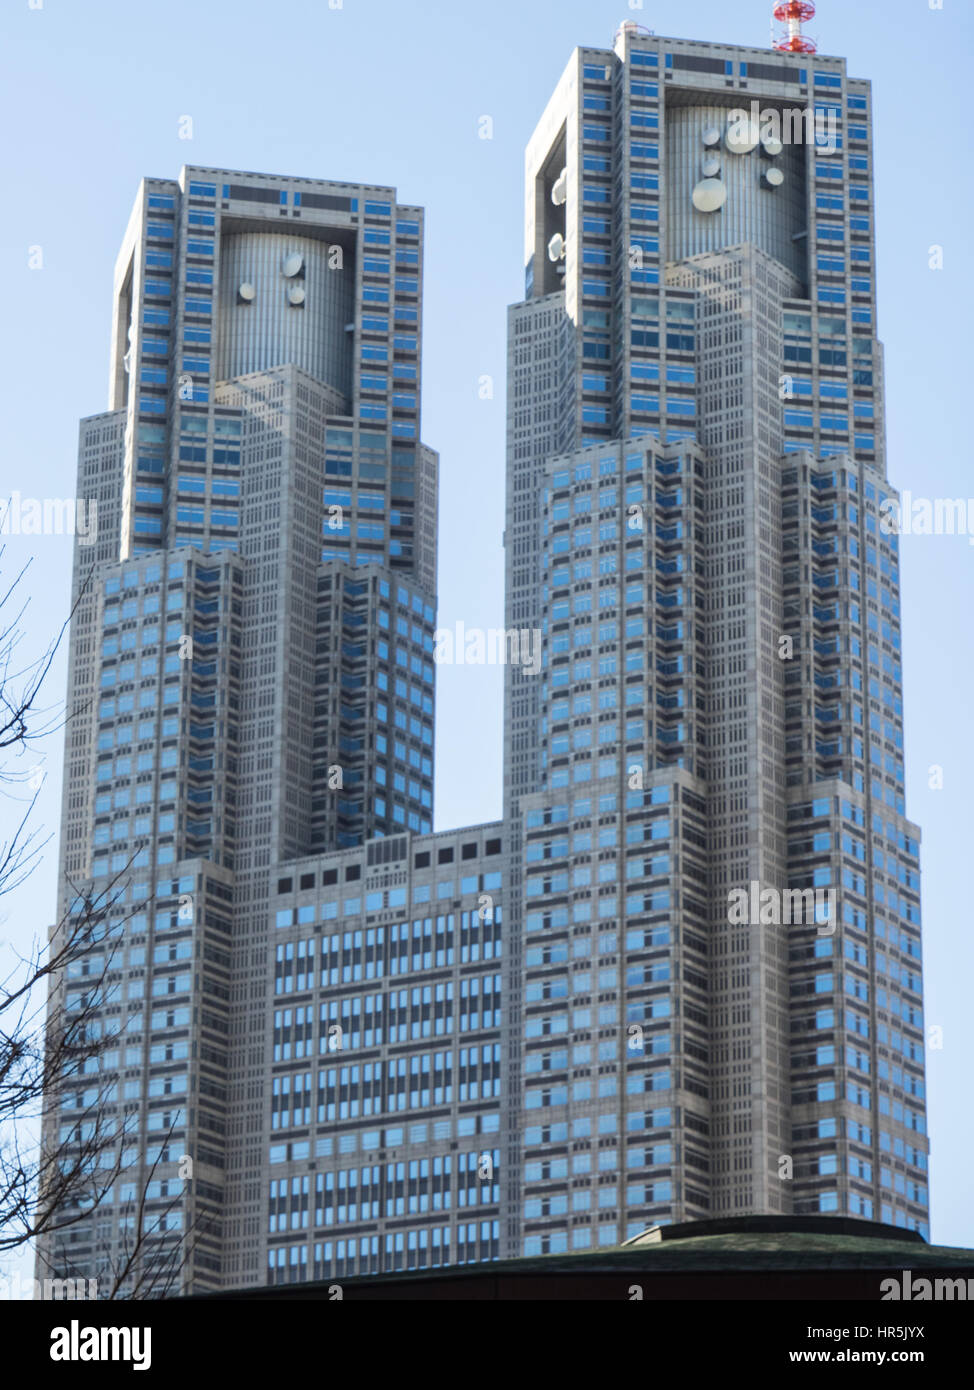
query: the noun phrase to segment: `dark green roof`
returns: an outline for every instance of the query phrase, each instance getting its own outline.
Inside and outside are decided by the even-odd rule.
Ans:
[[[845,1271],[847,1280],[857,1279],[857,1272],[939,1271],[974,1278],[974,1249],[930,1245],[918,1234],[848,1217],[761,1217],[695,1222],[652,1228],[626,1245],[581,1253],[559,1254],[300,1283],[239,1291],[229,1297],[327,1297],[329,1287],[339,1282],[351,1295],[372,1285],[390,1289],[401,1288],[408,1299],[410,1284],[423,1285],[427,1296],[446,1296],[446,1286],[490,1282],[569,1276],[584,1281],[587,1277],[689,1275],[688,1288],[694,1285],[694,1276],[746,1274],[774,1276],[790,1274],[815,1278]]]

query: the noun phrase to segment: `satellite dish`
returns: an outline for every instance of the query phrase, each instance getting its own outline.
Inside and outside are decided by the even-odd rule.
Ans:
[[[565,240],[561,233],[555,233],[551,238],[548,243],[547,251],[549,259],[553,262],[558,262],[564,258],[566,246]]]
[[[556,206],[561,206],[567,201],[567,168],[563,168],[552,188],[551,195],[551,201]]]
[[[304,304],[306,297],[306,291],[301,285],[291,285],[288,290],[288,300],[291,306],[300,306]]]
[[[759,126],[746,115],[729,124],[725,137],[726,148],[732,153],[739,155],[750,153],[759,143],[760,135]]]
[[[772,133],[769,133],[763,137],[761,142],[764,151],[767,156],[771,158],[775,158],[781,154],[784,148],[782,140],[776,135]]]
[[[771,167],[765,171],[764,177],[767,184],[773,188],[778,188],[784,183],[784,173],[779,167]]]
[[[700,212],[709,213],[718,211],[725,203],[727,196],[727,187],[720,179],[709,178],[698,182],[693,190],[692,199],[694,207]]]
[[[288,278],[293,278],[299,274],[303,267],[304,263],[302,255],[298,253],[293,253],[286,257],[282,267],[284,276]]]
[[[720,131],[715,127],[706,127],[702,133],[702,141],[705,147],[711,148],[717,146],[720,141]]]
[[[252,283],[244,281],[238,287],[238,299],[246,303],[252,302],[256,296],[256,288]]]
[[[721,162],[719,158],[715,156],[707,156],[702,162],[702,173],[707,178],[713,178],[720,174],[721,167]]]

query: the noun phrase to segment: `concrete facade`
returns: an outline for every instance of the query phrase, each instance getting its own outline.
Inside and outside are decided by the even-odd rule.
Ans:
[[[61,869],[84,894],[106,895],[105,936],[118,947],[102,1018],[117,1040],[105,1077],[133,1132],[113,1198],[43,1253],[50,1269],[93,1277],[130,1228],[133,1194],[156,1162],[149,1216],[182,1197],[156,1244],[200,1233],[181,1285],[202,1292],[617,1246],[653,1223],[836,1214],[928,1234],[918,840],[904,803],[897,537],[879,525],[886,482],[881,345],[877,339],[869,87],[838,60],[660,38],[627,24],[612,49],[576,50],[526,151],[525,300],[509,309],[505,628],[538,633],[542,663],[505,665],[503,823],[432,832],[437,456],[419,440],[422,213],[386,189],[202,169],[142,184],[117,267],[109,413],[82,422],[78,491],[100,501],[96,543],[77,550]],[[753,100],[784,122],[790,110],[821,117],[825,135],[782,145],[746,114]],[[49,1130],[69,1137],[91,1102],[78,1087],[50,1100]],[[82,969],[61,987],[83,998]]]

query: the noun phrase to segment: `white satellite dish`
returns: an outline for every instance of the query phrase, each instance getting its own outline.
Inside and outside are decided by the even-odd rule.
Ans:
[[[705,147],[711,148],[717,146],[720,140],[720,131],[715,127],[706,127],[702,133],[702,141]]]
[[[248,303],[254,300],[256,296],[256,288],[252,283],[244,281],[238,286],[238,296],[240,300]]]
[[[284,276],[288,278],[292,278],[298,275],[302,268],[304,263],[302,255],[298,253],[293,253],[286,257],[282,267]]]
[[[555,233],[548,242],[547,251],[549,259],[553,262],[558,262],[564,258],[566,246],[565,239],[561,233]]]
[[[567,168],[563,168],[559,176],[552,187],[551,194],[551,201],[556,206],[562,206],[567,200]]]
[[[782,140],[776,135],[770,132],[762,138],[761,144],[766,155],[771,158],[776,158],[782,153],[784,146]]]
[[[291,285],[288,290],[288,301],[293,306],[300,306],[304,304],[306,297],[306,291],[301,285]]]
[[[749,153],[758,145],[760,137],[760,128],[748,115],[735,120],[729,125],[725,135],[725,143],[727,150],[734,154],[743,155]]]
[[[693,190],[692,199],[694,207],[700,212],[711,213],[718,211],[726,201],[727,195],[727,187],[720,179],[709,178],[698,182]]]
[[[703,159],[701,167],[703,175],[707,178],[714,178],[720,173],[721,167],[721,162],[719,158],[712,155]]]
[[[774,188],[780,187],[784,181],[784,173],[779,167],[770,167],[765,172],[764,177],[767,184]]]

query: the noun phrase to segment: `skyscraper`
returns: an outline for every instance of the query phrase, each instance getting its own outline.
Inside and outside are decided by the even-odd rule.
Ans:
[[[842,1212],[927,1230],[917,829],[905,819],[897,539],[879,523],[886,496],[881,347],[876,338],[870,84],[848,77],[843,59],[662,39],[628,23],[611,49],[576,50],[528,145],[526,164],[526,300],[510,310],[506,621],[537,621],[545,633],[542,679],[508,668],[505,825],[510,848],[506,1040],[525,1106],[506,1153],[511,1213],[524,1254],[613,1244],[653,1222],[762,1213]]]
[[[538,631],[543,661],[506,667],[503,822],[432,833],[437,457],[419,441],[421,214],[382,189],[198,169],[143,185],[118,263],[110,413],[83,422],[78,495],[98,500],[97,544],[77,551],[62,862],[65,907],[120,877],[121,899],[105,918],[115,954],[103,1010],[111,1102],[134,1128],[113,1198],[44,1252],[53,1267],[90,1277],[131,1228],[133,1198],[149,1175],[155,1245],[195,1236],[184,1287],[224,1288],[615,1245],[653,1223],[752,1213],[841,1213],[928,1231],[917,829],[905,818],[897,538],[880,524],[886,498],[881,349],[876,334],[870,87],[833,58],[667,39],[624,24],[612,49],[577,49],[527,146],[525,300],[509,309],[506,629]],[[92,1099],[77,1087],[53,1100],[49,1125],[70,1142]]]
[[[167,1224],[197,1234],[189,1279],[205,1285],[238,1256],[232,1233],[257,1219],[257,1191],[245,1172],[267,1157],[259,1132],[264,1099],[267,928],[277,865],[311,853],[432,826],[437,458],[420,440],[422,213],[397,203],[393,189],[192,168],[175,181],[147,180],[141,186],[117,263],[109,412],[82,423],[78,493],[98,503],[97,540],[76,552],[62,854],[62,913],[78,898],[114,904],[105,922],[113,955],[102,1026],[119,1040],[108,1052],[110,1112],[126,1123],[125,1177],[92,1219],[70,1227],[53,1262],[89,1263],[130,1237],[132,1197],[152,1171],[150,1220],[181,1192],[171,1160],[189,1154],[196,1175]],[[95,1081],[67,1092],[49,1123],[68,1137],[101,1101]],[[80,1006],[94,959],[67,982],[67,1007]]]

